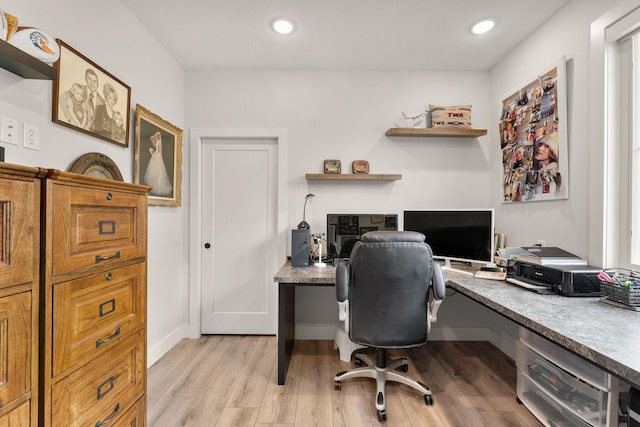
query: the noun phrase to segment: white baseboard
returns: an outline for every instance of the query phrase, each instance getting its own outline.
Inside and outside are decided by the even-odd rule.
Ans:
[[[308,340],[332,340],[335,338],[337,323],[335,325],[329,324],[296,324],[295,331],[295,339]]]
[[[184,338],[188,337],[189,330],[188,325],[181,325],[154,346],[147,349],[147,368],[151,367],[156,362],[167,352],[181,340]]]
[[[515,359],[515,341],[517,338],[501,335],[494,330],[489,328],[457,328],[443,327],[439,328],[434,325],[431,330],[429,339],[436,341],[488,341],[512,359]],[[295,331],[295,338],[309,340],[334,340],[337,325],[319,324],[297,324]]]

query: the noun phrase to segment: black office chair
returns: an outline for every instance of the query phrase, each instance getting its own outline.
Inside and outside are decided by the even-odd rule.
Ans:
[[[334,381],[335,389],[341,389],[341,382],[347,379],[361,377],[376,379],[377,386],[375,404],[379,421],[386,421],[385,396],[385,382],[392,381],[405,384],[423,393],[426,405],[433,405],[432,394],[428,386],[405,375],[408,367],[406,358],[387,362],[386,348],[408,348],[421,346],[426,343],[432,321],[436,322],[438,308],[445,296],[445,286],[439,265],[433,261],[431,248],[424,242],[426,236],[417,232],[374,231],[364,234],[351,253],[350,261],[339,264],[336,270],[336,292],[345,333],[354,344],[377,348],[376,360],[364,354],[356,354],[356,366],[367,365],[336,374]]]

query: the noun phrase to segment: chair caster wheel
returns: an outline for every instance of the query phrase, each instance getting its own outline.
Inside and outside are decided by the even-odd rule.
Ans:
[[[334,390],[341,390],[341,381],[334,381]]]
[[[408,365],[404,364],[406,365],[402,365],[400,366],[395,370],[405,373],[409,372],[408,371]]]
[[[432,395],[424,395],[424,400],[426,405],[430,406],[434,404],[434,400]]]
[[[386,422],[387,418],[387,415],[386,410],[378,410],[377,413],[377,417],[379,422]]]
[[[357,367],[361,367],[363,364],[362,360],[361,360],[358,358],[357,357],[354,361],[354,366]]]

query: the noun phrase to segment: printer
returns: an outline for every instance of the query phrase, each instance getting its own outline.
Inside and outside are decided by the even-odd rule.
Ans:
[[[597,296],[602,296],[598,274],[603,268],[586,265],[566,265],[562,264],[554,265],[550,264],[542,265],[516,260],[514,271],[514,277],[532,284],[547,286],[554,292],[562,295],[575,297],[580,296],[588,297]]]

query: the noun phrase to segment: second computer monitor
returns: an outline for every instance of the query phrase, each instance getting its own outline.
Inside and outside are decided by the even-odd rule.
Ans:
[[[377,231],[379,230],[398,231],[398,214],[327,214],[327,236],[328,250],[330,255],[337,255],[347,251],[359,239],[361,235],[369,231]]]

